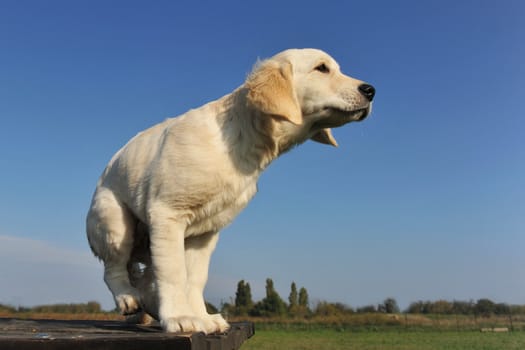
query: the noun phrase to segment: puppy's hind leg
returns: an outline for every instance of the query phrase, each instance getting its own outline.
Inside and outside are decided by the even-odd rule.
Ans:
[[[136,224],[136,220],[129,210],[117,199],[111,190],[104,188],[98,188],[94,196],[87,218],[87,234],[92,250],[104,263],[104,280],[111,291],[118,307],[123,314],[133,314],[140,310],[140,298],[138,292],[130,283],[127,266],[133,246],[133,240]]]

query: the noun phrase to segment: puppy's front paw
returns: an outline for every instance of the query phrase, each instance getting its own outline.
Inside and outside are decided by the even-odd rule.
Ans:
[[[115,297],[116,303],[120,310],[123,315],[129,315],[134,314],[140,311],[141,309],[138,295],[126,294],[120,294]]]
[[[222,333],[226,332],[230,327],[230,326],[227,321],[223,318],[221,314],[211,314],[213,315],[209,315],[209,319],[213,322],[214,328],[213,332]]]
[[[182,316],[178,317],[171,317],[161,321],[161,325],[163,329],[167,332],[173,333],[198,332],[208,333],[206,328],[205,322],[201,319],[197,317],[191,316]]]

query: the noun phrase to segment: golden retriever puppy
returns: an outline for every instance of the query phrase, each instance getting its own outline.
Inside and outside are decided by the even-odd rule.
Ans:
[[[104,279],[122,313],[131,314],[144,310],[159,320],[166,332],[224,332],[229,324],[219,315],[211,315],[206,312],[203,291],[207,280],[210,257],[216,245],[220,230],[230,223],[256,193],[258,177],[270,162],[285,152],[309,139],[322,143],[337,146],[330,128],[365,119],[370,112],[375,91],[372,86],[343,74],[335,60],[324,52],[314,49],[291,49],[258,63],[243,85],[228,95],[175,118],[169,119],[138,134],[114,155],[99,179],[87,217],[87,235],[92,251],[105,263]]]

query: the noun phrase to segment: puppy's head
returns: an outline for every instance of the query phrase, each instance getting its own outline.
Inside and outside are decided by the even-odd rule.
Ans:
[[[248,101],[254,106],[264,113],[299,126],[304,139],[309,138],[315,141],[336,146],[338,146],[331,132],[331,128],[338,127],[353,121],[362,121],[370,114],[372,101],[376,90],[370,85],[341,73],[339,66],[334,59],[322,51],[314,49],[290,49],[282,52],[267,60],[260,63],[248,78],[245,85],[248,89]]]

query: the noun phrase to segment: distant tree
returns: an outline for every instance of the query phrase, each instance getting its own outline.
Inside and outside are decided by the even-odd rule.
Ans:
[[[301,287],[299,290],[297,302],[297,306],[295,316],[304,317],[305,317],[311,314],[311,311],[309,305],[309,298],[308,293],[305,287]]]
[[[452,312],[455,314],[466,315],[473,314],[474,312],[474,303],[472,302],[460,301],[454,300],[452,303]]]
[[[277,292],[274,287],[273,280],[269,278],[266,281],[266,302],[268,306],[268,310],[272,313],[276,315],[283,315],[286,309],[286,305]]]
[[[321,301],[317,303],[317,304],[313,309],[313,313],[317,316],[332,316],[340,314],[340,310],[338,310],[335,306],[335,305],[325,301]]]
[[[409,306],[405,311],[406,313],[415,314],[422,314],[424,309],[424,302],[422,301],[418,301],[416,302],[412,302]]]
[[[497,315],[509,315],[510,313],[510,309],[511,309],[509,305],[505,303],[499,303],[494,306],[494,313]]]
[[[236,308],[234,304],[225,302],[222,302],[221,305],[221,314],[225,316],[226,317],[237,314],[236,313]]]
[[[392,314],[393,313],[399,313],[400,311],[397,302],[394,298],[387,298],[383,303],[378,305],[378,311],[384,313]]]
[[[306,289],[307,288],[302,287],[299,291],[299,297],[298,302],[299,306],[304,308],[308,309],[309,305],[309,300],[308,293]]]
[[[509,313],[513,315],[525,315],[525,305],[509,305]]]
[[[100,313],[102,310],[100,303],[99,303],[95,301],[91,301],[87,303],[86,310],[87,313]]]
[[[291,290],[288,298],[289,304],[288,308],[289,314],[294,317],[297,313],[299,305],[298,304],[298,295],[297,288],[295,282],[292,282],[291,286]]]
[[[367,306],[360,307],[356,309],[356,312],[359,313],[376,313],[377,311],[376,307],[373,305],[365,305]]]
[[[325,301],[321,301],[315,306],[314,314],[318,316],[337,316],[346,314],[350,314],[354,312],[352,308],[342,303],[330,303]]]
[[[285,316],[287,308],[285,302],[281,298],[275,289],[273,283],[272,279],[268,278],[266,281],[266,297],[255,305],[251,313],[254,316],[261,316],[265,317],[278,316]]]
[[[476,304],[475,308],[476,314],[481,315],[487,317],[494,313],[496,304],[492,301],[488,299],[479,299]]]
[[[17,312],[21,313],[25,313],[33,311],[32,310],[32,309],[28,307],[22,306],[19,305],[17,308]]]
[[[250,285],[243,280],[238,282],[236,295],[235,300],[235,314],[240,315],[247,315],[250,310],[253,306],[253,304]]]
[[[289,306],[290,308],[298,306],[298,294],[295,282],[293,282],[292,281],[290,294],[288,299],[289,301]]]
[[[10,305],[0,304],[0,313],[16,313],[17,311],[18,310],[14,307]]]
[[[432,303],[432,309],[431,313],[436,314],[452,314],[453,312],[453,304],[445,300],[439,300]]]

